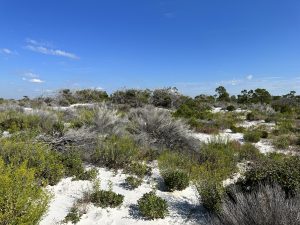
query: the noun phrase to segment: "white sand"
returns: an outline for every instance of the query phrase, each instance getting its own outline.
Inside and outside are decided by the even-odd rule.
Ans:
[[[201,219],[202,213],[204,212],[203,208],[199,205],[197,191],[193,185],[182,191],[168,192],[163,192],[157,189],[157,195],[167,200],[169,207],[169,214],[165,219],[151,220],[145,220],[139,213],[136,207],[137,201],[143,194],[151,191],[155,183],[161,184],[162,180],[157,165],[153,165],[152,176],[145,178],[141,186],[134,190],[128,190],[122,186],[127,176],[120,171],[115,173],[104,168],[99,168],[99,178],[101,181],[101,188],[108,189],[108,181],[112,182],[114,191],[125,196],[123,204],[118,208],[111,208],[103,209],[90,204],[87,209],[87,213],[83,215],[78,225],[103,225],[114,224],[118,225],[137,224],[163,225],[172,224],[197,224]],[[40,225],[50,225],[57,224],[64,219],[73,203],[77,199],[81,197],[83,192],[91,189],[92,185],[90,181],[72,181],[71,178],[65,178],[55,186],[47,188],[54,194],[48,213],[40,223]]]

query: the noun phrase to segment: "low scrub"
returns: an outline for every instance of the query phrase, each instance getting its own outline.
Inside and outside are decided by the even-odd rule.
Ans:
[[[134,189],[138,187],[142,184],[142,179],[137,177],[131,176],[130,176],[126,178],[125,181],[127,185],[130,189]]]
[[[20,224],[24,224],[37,225],[41,219],[42,215],[46,212],[49,200],[49,196],[37,183],[35,177],[35,171],[32,169],[27,169],[26,163],[22,163],[21,165],[17,167],[7,166],[1,158],[0,160],[0,224],[7,225]]]
[[[243,138],[244,136],[244,140],[247,142],[250,142],[255,143],[259,141],[261,137],[261,133],[258,131],[254,130],[250,130],[245,132]]]
[[[94,153],[92,157],[92,162],[106,166],[110,168],[125,168],[133,162],[138,160],[141,154],[140,149],[130,137],[122,137],[112,136],[107,138],[104,142],[100,144]]]
[[[244,178],[238,181],[238,184],[242,186],[245,190],[254,189],[261,183],[276,183],[280,185],[284,189],[288,195],[293,195],[300,191],[300,156],[287,156],[280,154],[276,154],[274,153],[270,155],[252,163],[251,167],[244,173]]]
[[[179,191],[183,190],[189,186],[189,178],[187,173],[182,171],[177,170],[175,171],[167,171],[163,172],[162,176],[164,180],[166,186],[169,191],[179,190]]]
[[[14,139],[5,139],[0,141],[0,155],[4,160],[7,165],[19,166],[22,162],[27,162],[27,166],[34,169],[36,178],[43,184],[47,184],[53,185],[57,183],[64,175],[64,166],[61,161],[60,155],[52,150],[47,145],[40,143],[33,143],[30,141],[21,141]]]
[[[111,189],[110,187],[110,190],[101,190],[100,188],[100,184],[95,183],[94,186],[92,193],[90,195],[90,201],[96,206],[103,208],[108,208],[106,207],[114,208],[119,206],[123,203],[124,197],[123,195],[115,193]]]
[[[165,217],[168,213],[168,206],[166,200],[165,200],[160,197],[158,197],[153,191],[143,195],[138,201],[138,207],[141,214],[148,219],[152,219],[165,218]]]

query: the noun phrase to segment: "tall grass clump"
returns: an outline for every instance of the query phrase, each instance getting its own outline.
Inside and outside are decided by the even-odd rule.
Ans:
[[[222,204],[220,213],[211,220],[208,224],[215,225],[264,225],[268,224],[277,225],[296,225],[300,224],[300,197],[299,195],[292,198],[286,198],[285,192],[281,188],[279,185],[274,184],[272,185],[259,185],[259,188],[255,191],[248,193],[244,193],[235,188],[230,193],[231,198],[227,197]]]
[[[161,151],[166,148],[173,150],[192,151],[198,148],[198,142],[189,134],[188,127],[182,122],[178,120],[173,119],[169,111],[162,109],[155,108],[150,106],[145,107],[131,110],[129,117],[130,120],[129,131],[141,145],[150,146],[157,149]]]

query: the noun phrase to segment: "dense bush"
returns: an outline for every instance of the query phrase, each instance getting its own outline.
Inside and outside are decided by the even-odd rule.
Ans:
[[[138,187],[142,184],[142,179],[137,177],[131,176],[130,176],[126,178],[125,181],[127,185],[130,189],[134,189]]]
[[[165,88],[161,89],[157,89],[153,91],[150,102],[155,106],[157,107],[170,108],[177,108],[182,102],[182,96],[178,91],[176,88]]]
[[[216,212],[220,211],[223,198],[224,194],[224,189],[222,185],[219,181],[216,181],[212,176],[211,178],[203,180],[197,183],[197,190],[199,194],[201,202],[206,209],[212,212]]]
[[[51,185],[55,184],[63,177],[64,173],[64,167],[58,154],[50,149],[47,145],[39,143],[33,143],[29,141],[21,141],[10,139],[0,140],[0,155],[4,160],[5,164],[10,164],[16,166],[26,161],[29,168],[34,168],[36,177],[40,182],[45,182]]]
[[[167,202],[163,199],[159,197],[153,191],[143,195],[138,201],[138,207],[141,214],[145,217],[149,219],[153,219],[164,218],[168,213],[168,207]]]
[[[237,168],[236,165],[238,161],[238,156],[240,145],[238,142],[224,140],[220,138],[217,138],[210,140],[210,143],[202,144],[200,154],[200,159],[199,163],[201,163],[204,170],[208,171],[221,179],[225,179],[238,169]]]
[[[90,199],[91,197],[91,202],[95,205],[102,208],[106,208],[109,207],[114,208],[119,206],[123,203],[124,197],[123,195],[117,194],[111,190],[105,190],[95,189],[91,194]]]
[[[158,164],[160,171],[162,174],[168,171],[173,171],[178,170],[182,171],[188,175],[190,179],[194,179],[198,177],[198,169],[197,171],[198,165],[197,159],[181,152],[165,151],[161,153],[158,159]]]
[[[92,162],[97,164],[101,164],[106,166],[110,168],[124,168],[131,164],[132,162],[137,160],[140,156],[141,152],[139,148],[135,143],[130,137],[124,137],[110,136],[102,143],[100,143],[98,147],[92,156]]]
[[[77,207],[72,207],[65,218],[63,222],[67,223],[70,222],[73,224],[76,224],[80,221],[81,217],[80,213]]]
[[[239,156],[240,160],[246,160],[255,161],[259,159],[263,156],[257,148],[250,143],[246,143],[240,147]]]
[[[179,191],[183,190],[189,186],[189,179],[188,174],[182,171],[177,170],[175,171],[166,171],[162,173],[162,176],[164,180],[166,186],[169,191],[179,190]]]
[[[279,149],[287,149],[291,143],[290,136],[291,135],[281,135],[276,137],[275,137],[272,142],[275,147]]]
[[[261,133],[259,131],[253,130],[249,130],[245,132],[243,138],[244,136],[244,139],[245,141],[255,143],[259,141],[261,136]]]
[[[151,94],[151,91],[149,90],[141,90],[133,89],[123,90],[125,91],[120,90],[115,92],[111,95],[111,99],[113,103],[117,104],[121,104],[128,105],[131,107],[140,107],[144,105],[149,103]]]
[[[149,174],[150,170],[150,168],[144,163],[136,162],[132,162],[132,163],[128,165],[125,169],[125,170],[127,173],[135,175],[142,178],[143,177],[148,174]]]
[[[260,185],[258,190],[248,193],[244,193],[236,189],[231,189],[230,198],[226,198],[223,203],[220,212],[209,224],[216,225],[264,225],[268,224],[277,225],[296,225],[300,224],[300,198],[299,196],[289,199],[286,198],[285,193],[278,185],[266,186]]]
[[[230,105],[226,107],[226,110],[229,111],[234,111],[235,110],[235,106],[231,105]]]
[[[31,169],[27,169],[26,163],[22,163],[21,165],[17,167],[7,166],[1,158],[0,161],[0,224],[7,225],[27,224],[34,225],[38,225],[42,216],[46,211],[49,200],[49,196],[45,193],[43,189],[37,185],[35,178],[35,171]]]
[[[239,180],[238,184],[247,189],[255,189],[260,182],[269,183],[277,183],[289,194],[294,194],[300,190],[300,156],[287,156],[274,153],[270,155],[252,163],[251,168],[244,173],[244,179]]]

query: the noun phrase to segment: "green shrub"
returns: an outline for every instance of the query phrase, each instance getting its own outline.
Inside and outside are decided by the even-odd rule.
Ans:
[[[221,183],[217,181],[212,178],[209,179],[200,181],[197,185],[197,189],[200,197],[200,199],[204,207],[208,210],[213,212],[217,212],[220,210],[222,202],[224,195],[224,189]]]
[[[239,152],[239,156],[240,160],[248,160],[255,161],[259,159],[263,156],[257,148],[250,143],[245,143],[245,144],[241,146],[241,148]]]
[[[260,137],[265,139],[268,138],[269,134],[267,131],[261,131],[261,133]]]
[[[245,141],[255,143],[259,141],[261,136],[260,132],[255,130],[248,130],[250,131],[246,131],[244,134],[244,136],[243,136]]]
[[[64,167],[61,162],[60,157],[57,153],[53,151],[46,145],[41,143],[37,143],[14,140],[15,139],[5,139],[0,141],[0,155],[4,160],[5,164],[10,164],[16,166],[26,161],[29,168],[34,168],[36,177],[40,182],[44,182],[48,183],[52,185],[56,184],[64,175]]]
[[[104,165],[110,168],[124,168],[128,165],[134,161],[138,160],[138,159],[140,155],[140,151],[138,147],[132,139],[128,137],[123,137],[111,136],[104,141],[104,143],[99,146],[96,150],[92,157],[92,161],[95,163],[99,163]]]
[[[3,160],[1,158],[0,161],[0,224],[6,225],[21,224],[35,225],[39,224],[39,222],[42,216],[46,211],[49,200],[49,196],[45,193],[43,189],[37,185],[34,175],[35,175],[35,171],[31,169],[27,169],[26,164],[22,163],[19,167],[6,166]]]
[[[61,158],[62,158],[62,162],[65,168],[65,175],[68,176],[73,176],[78,177],[82,174],[84,173],[84,169],[82,160],[79,153],[76,151],[72,150],[63,154]]]
[[[164,180],[166,186],[169,191],[179,190],[179,191],[183,190],[189,186],[189,178],[187,173],[182,171],[177,170],[175,171],[169,171],[163,172],[162,176]]]
[[[130,174],[132,174],[142,178],[143,177],[149,173],[149,169],[147,165],[143,163],[137,162],[132,162],[126,169],[125,171]]]
[[[252,112],[248,113],[246,115],[246,120],[251,121],[259,120],[259,116],[256,114],[258,113]]]
[[[87,180],[92,181],[96,179],[98,174],[98,170],[95,168],[93,168],[85,171],[81,174],[80,174],[76,177],[74,178],[76,179],[83,180]]]
[[[149,219],[152,219],[165,218],[165,217],[168,213],[168,206],[166,200],[163,199],[159,197],[153,191],[143,195],[138,201],[138,207],[141,214],[145,217]]]
[[[245,129],[245,128],[240,126],[238,127],[234,125],[231,125],[230,128],[233,133],[243,133]]]
[[[234,111],[235,110],[235,106],[231,105],[230,105],[226,107],[226,110],[229,111]]]
[[[260,182],[267,183],[276,183],[280,185],[286,192],[292,194],[300,191],[300,156],[286,156],[281,154],[277,154],[273,153],[267,157],[264,157],[257,161],[252,164],[251,168],[244,173],[245,178],[239,181],[239,184],[247,189],[255,188]]]
[[[123,203],[124,197],[123,195],[113,192],[110,186],[110,190],[101,190],[100,188],[100,184],[96,182],[94,185],[93,191],[90,195],[90,201],[95,205],[102,208],[106,208],[109,207],[114,208],[119,206]]]
[[[141,178],[137,178],[132,176],[130,176],[125,179],[125,180],[130,189],[134,189],[138,187],[142,184],[142,180]]]
[[[202,144],[200,154],[200,162],[202,165],[203,169],[219,176],[220,179],[225,179],[237,170],[238,154],[240,147],[241,147],[239,143],[235,141],[227,141],[220,138],[215,138],[208,143]]]
[[[273,143],[274,146],[279,149],[287,149],[289,147],[290,143],[289,135],[281,135],[277,137],[275,137],[275,138],[272,143]]]
[[[158,165],[161,172],[162,174],[166,171],[180,170],[183,171],[188,174],[190,178],[194,178],[195,177],[199,175],[197,173],[193,174],[193,168],[196,168],[198,165],[197,161],[194,158],[182,153],[178,152],[169,151],[165,151],[159,156],[158,161]]]
[[[81,215],[77,207],[72,207],[68,213],[64,220],[65,223],[71,222],[72,224],[76,224],[80,221],[81,217]]]

